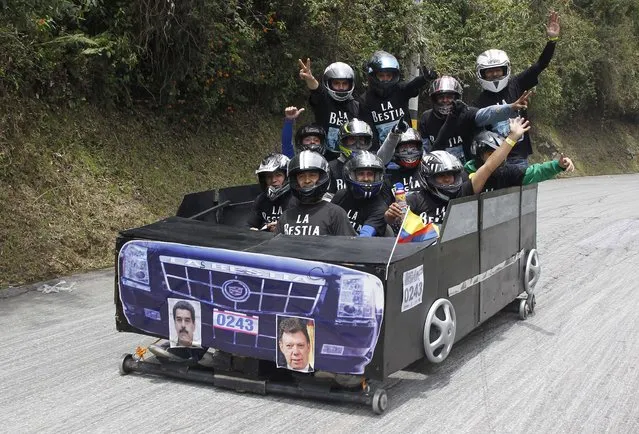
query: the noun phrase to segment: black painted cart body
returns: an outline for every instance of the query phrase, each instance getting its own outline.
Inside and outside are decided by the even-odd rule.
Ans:
[[[168,315],[167,307],[156,308],[166,298],[198,299],[202,304],[203,336],[213,330],[209,345],[220,353],[212,368],[167,361],[147,361],[126,354],[121,363],[121,372],[139,371],[207,382],[218,386],[260,393],[284,393],[299,396],[365,403],[381,414],[388,404],[382,384],[390,375],[425,357],[435,364],[444,361],[455,343],[506,306],[517,302],[522,320],[535,308],[534,287],[541,273],[536,248],[536,186],[506,189],[457,200],[450,203],[438,242],[398,244],[389,262],[395,238],[293,237],[250,231],[242,227],[257,191],[256,186],[242,186],[185,196],[177,216],[120,233],[118,238],[115,295],[117,330],[169,339],[168,325],[159,318]],[[277,368],[277,341],[275,319],[279,315],[311,317],[318,336],[314,339],[315,373],[305,374]],[[225,309],[260,320],[261,332],[254,336],[222,329],[215,324],[215,315]],[[356,318],[343,310],[342,292],[348,292],[343,287],[353,280],[368,288],[370,310]],[[123,270],[124,251],[147,256],[147,277],[139,283]],[[286,307],[277,312],[279,305],[266,303],[269,284],[275,288],[289,278]],[[366,379],[352,388],[339,387],[331,378],[332,372]],[[318,289],[308,300],[290,295],[319,281]],[[300,311],[291,313],[290,303]]]

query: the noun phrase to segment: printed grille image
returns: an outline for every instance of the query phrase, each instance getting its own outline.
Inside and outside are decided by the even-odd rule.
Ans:
[[[233,267],[227,271],[218,271],[230,267],[226,264],[200,261],[202,269],[188,265],[188,260],[184,258],[161,256],[162,270],[169,291],[182,294],[216,306],[244,312],[294,314],[310,315],[316,307],[321,291],[327,282],[320,278],[310,278],[304,275],[287,273],[283,276],[276,276],[268,270],[245,267]]]
[[[317,368],[346,373],[361,373],[371,359],[381,328],[384,301],[383,284],[376,276],[342,266],[298,259],[162,242],[135,240],[124,245],[119,252],[119,285],[124,314],[130,324],[142,330],[162,336],[168,334],[169,316],[167,298],[182,298],[202,303],[202,345],[242,355],[275,361],[277,344],[277,315],[312,318],[316,323]]]

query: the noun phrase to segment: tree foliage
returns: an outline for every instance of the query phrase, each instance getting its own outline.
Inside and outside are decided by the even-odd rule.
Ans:
[[[278,113],[288,102],[301,100],[307,92],[297,77],[297,59],[311,57],[317,78],[331,61],[346,61],[357,71],[360,91],[364,83],[363,64],[375,49],[384,49],[396,55],[404,67],[413,54],[420,54],[421,62],[435,67],[441,73],[455,75],[468,85],[469,95],[476,91],[475,56],[487,48],[501,48],[509,53],[515,73],[534,63],[545,45],[545,20],[550,9],[559,10],[563,33],[550,67],[542,75],[534,105],[535,111],[550,120],[568,117],[577,110],[598,109],[608,116],[637,115],[639,105],[639,0],[538,0],[527,2],[516,0],[427,0],[418,4],[412,0],[234,0],[219,2],[204,0],[3,0],[0,4],[0,94],[40,98],[52,103],[69,103],[80,99],[102,104],[130,105],[137,101],[164,108],[178,107],[196,113],[232,112],[255,106]]]

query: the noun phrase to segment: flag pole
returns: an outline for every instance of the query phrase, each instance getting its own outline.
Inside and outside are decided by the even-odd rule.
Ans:
[[[411,207],[407,207],[407,209],[405,213],[404,212],[404,217],[400,226],[400,230],[399,230],[394,243],[392,250],[388,259],[386,268],[385,277],[385,281],[386,279],[387,281],[388,277],[389,266],[400,236],[401,236],[401,231],[404,225],[404,223],[408,215],[410,208]]]

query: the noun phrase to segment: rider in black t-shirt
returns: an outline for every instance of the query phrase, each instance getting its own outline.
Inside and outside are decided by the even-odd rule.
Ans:
[[[555,178],[560,173],[564,171],[574,171],[574,166],[571,159],[562,154],[558,160],[552,160],[541,163],[532,164],[526,168],[505,162],[494,171],[485,184],[483,191],[489,191],[516,186],[527,185]],[[473,175],[499,146],[503,139],[501,136],[491,131],[482,131],[474,137],[471,148],[475,158],[467,162],[464,168],[471,178]]]
[[[391,130],[403,115],[410,125],[410,115],[408,107],[408,100],[418,96],[421,88],[428,84],[430,80],[436,78],[436,73],[432,70],[424,67],[420,68],[421,74],[409,81],[400,81],[400,65],[394,55],[384,51],[376,51],[369,60],[366,66],[366,73],[368,77],[368,88],[360,97],[360,118],[372,126],[375,133],[375,138],[372,150],[376,151],[384,141]]]
[[[338,149],[340,153],[338,158],[329,162],[329,167],[331,179],[331,184],[329,187],[329,193],[333,193],[346,187],[343,178],[343,172],[344,164],[356,153],[370,149],[372,144],[373,136],[373,132],[370,126],[365,122],[358,119],[352,119],[340,127],[338,138]]]
[[[262,191],[255,201],[247,222],[250,229],[257,230],[267,230],[274,232],[277,221],[280,216],[295,200],[291,194],[290,190],[289,181],[287,177],[287,166],[290,158],[278,153],[272,153],[264,158],[256,172]]]
[[[452,199],[471,195],[481,192],[486,182],[495,169],[501,165],[516,142],[529,128],[528,122],[519,117],[510,121],[510,134],[472,177],[464,181],[463,174],[463,166],[457,157],[445,151],[435,151],[424,154],[419,167],[418,178],[421,189],[407,195],[406,201],[412,212],[421,216],[424,223],[443,223],[448,203]],[[388,224],[394,224],[402,219],[404,210],[396,203],[392,203],[384,215]]]
[[[347,188],[339,190],[334,196],[332,202],[345,210],[355,230],[361,237],[384,236],[386,231],[386,223],[384,219],[384,214],[387,206],[380,195],[384,180],[384,166],[379,156],[367,151],[362,151],[350,159],[344,166],[344,178]]]
[[[476,75],[483,90],[477,99],[474,105],[480,108],[496,104],[508,104],[516,100],[524,91],[532,88],[538,84],[538,77],[548,66],[553,56],[560,33],[559,16],[553,11],[550,15],[549,21],[546,29],[548,41],[537,62],[522,72],[511,77],[511,63],[505,51],[493,49],[485,51],[478,56],[476,63]],[[533,152],[529,134],[527,132],[519,141],[509,156],[509,163],[520,165],[524,168],[528,166],[528,156]],[[508,134],[508,123],[503,121],[493,125],[490,129],[504,137]],[[526,111],[522,111],[521,115],[527,117]]]
[[[312,151],[302,151],[289,162],[288,169],[288,174],[291,191],[299,202],[285,211],[278,220],[276,232],[281,234],[290,235],[333,235],[356,236],[345,211],[338,206],[321,199],[327,190],[330,183],[328,164],[324,156]]]
[[[419,122],[419,130],[423,138],[426,151],[443,150],[452,153],[460,159],[463,163],[472,159],[470,148],[475,131],[480,127],[507,120],[519,110],[527,107],[528,92],[524,92],[514,103],[506,105],[493,105],[480,109],[468,106],[462,101],[463,91],[462,87],[458,80],[451,76],[443,76],[432,81],[429,87],[429,94],[433,108],[425,111],[422,115]]]
[[[340,126],[349,120],[359,116],[360,105],[353,95],[355,87],[355,75],[353,70],[348,64],[341,62],[336,62],[329,65],[324,72],[321,85],[315,78],[311,70],[311,62],[308,58],[305,64],[302,59],[298,60],[300,68],[299,76],[306,84],[310,92],[309,102],[317,124],[323,127],[327,135],[327,143],[325,156],[328,161],[337,158],[339,154],[337,137]]]

